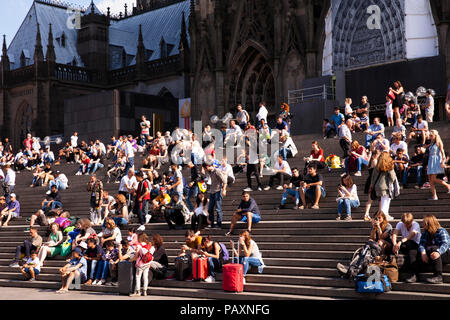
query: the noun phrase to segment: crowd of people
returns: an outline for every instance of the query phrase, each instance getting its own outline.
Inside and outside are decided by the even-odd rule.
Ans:
[[[192,265],[194,259],[204,257],[208,260],[209,274],[205,281],[212,283],[229,255],[224,245],[203,234],[207,229],[222,229],[223,216],[222,201],[236,180],[235,175],[245,172],[248,186],[243,190],[241,202],[232,216],[230,228],[224,235],[232,236],[237,222],[245,223],[247,228],[239,234],[239,249],[233,248],[237,262],[244,265],[244,275],[252,265],[262,274],[265,265],[257,244],[251,237],[252,229],[263,217],[256,200],[250,196],[255,191],[267,191],[273,188],[282,192],[280,210],[285,209],[289,197],[294,199],[296,210],[304,210],[309,206],[318,211],[320,202],[327,195],[322,170],[328,167],[323,149],[314,140],[310,155],[304,158],[305,168],[290,167],[288,159],[296,156],[298,151],[290,134],[290,121],[293,116],[287,104],[283,105],[273,127],[267,125],[268,110],[261,101],[255,123],[240,104],[237,108],[236,118],[221,126],[218,136],[208,124],[203,128],[201,143],[198,136],[190,130],[177,128],[172,132],[150,134],[151,123],[143,116],[140,124],[141,134],[137,137],[130,136],[113,137],[107,146],[99,140],[79,141],[76,131],[55,158],[49,146],[42,148],[38,140],[29,135],[16,155],[7,139],[0,147],[0,157],[6,173],[0,172],[5,197],[0,198],[1,221],[5,220],[4,226],[20,214],[20,204],[14,192],[16,173],[26,169],[34,172],[30,188],[44,187],[47,191],[38,210],[30,218],[30,237],[17,250],[11,266],[18,267],[23,254],[27,260],[20,271],[32,282],[40,272],[46,258],[60,255],[67,258],[68,264],[60,269],[62,284],[59,293],[66,293],[74,277],[89,285],[104,285],[109,278],[112,284],[116,284],[119,261],[132,261],[136,268],[134,297],[141,295],[141,278],[144,296],[152,278],[167,279],[168,261],[160,234],[152,234],[151,241],[145,232],[147,224],[164,220],[170,229],[182,229],[185,224],[192,226],[186,234],[186,240],[175,263]],[[360,207],[357,185],[350,174],[359,177],[366,168],[370,172],[363,190],[368,196],[364,219],[375,225],[381,215],[386,221],[392,221],[389,211],[391,200],[397,198],[400,189],[408,187],[409,176],[414,177],[415,188],[431,189],[431,200],[438,200],[436,187],[441,184],[450,193],[448,181],[449,158],[438,132],[428,128],[431,117],[432,96],[427,92],[426,122],[415,105],[402,108],[400,83],[396,81],[387,109],[392,107],[393,116],[389,124],[395,124],[391,138],[385,138],[385,128],[378,117],[370,124],[369,117],[370,105],[367,97],[363,97],[361,106],[353,110],[351,99],[347,99],[343,114],[336,107],[331,121],[324,120],[324,139],[337,135],[343,154],[344,172],[337,190],[337,221],[348,221],[352,219],[351,210]],[[90,219],[73,217],[64,209],[63,198],[70,186],[67,176],[55,168],[63,161],[80,165],[74,175],[91,175],[86,189],[90,200]],[[218,156],[220,150],[216,150],[217,139],[222,139],[221,146],[241,147],[236,159]],[[49,227],[49,236],[45,243],[37,232],[36,224]],[[279,137],[279,150],[272,154],[263,152]],[[103,184],[118,183],[117,193],[111,196]],[[359,142],[351,137],[357,130],[366,133],[365,141]],[[378,213],[370,218],[370,209],[373,201],[380,201]],[[408,157],[408,144],[416,143],[414,156]],[[140,226],[136,229],[127,226],[135,216]],[[96,174],[100,169],[106,172],[105,182],[99,179]],[[137,169],[135,157],[143,156],[142,168]],[[390,239],[375,232],[374,241]],[[123,239],[120,231],[128,227],[128,239]],[[263,187],[262,180],[264,175],[270,176],[268,185]],[[189,179],[182,175],[182,169],[189,170]],[[97,234],[93,226],[101,226],[103,231]],[[391,243],[394,250],[397,244],[395,235]],[[434,261],[437,255],[430,252],[429,258]],[[192,280],[192,275],[187,275],[181,280]],[[406,125],[411,125],[410,133],[406,133]],[[256,189],[252,184],[252,175],[256,181]],[[448,252],[440,248],[442,256]],[[442,230],[440,238],[446,238]],[[106,168],[107,159],[111,164]]]

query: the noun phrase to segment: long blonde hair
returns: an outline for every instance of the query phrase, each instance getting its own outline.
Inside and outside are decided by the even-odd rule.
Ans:
[[[378,159],[378,162],[376,168],[378,172],[386,172],[390,171],[394,169],[394,163],[392,157],[386,152],[382,152]]]
[[[431,131],[430,129],[430,134],[434,135],[436,137],[435,139],[435,143],[439,149],[440,148],[443,147],[443,143],[438,131],[434,129],[432,129]]]
[[[428,214],[429,215],[425,215],[423,219],[423,227],[433,238],[437,231],[437,230],[441,228],[441,226],[440,224],[434,215]]]

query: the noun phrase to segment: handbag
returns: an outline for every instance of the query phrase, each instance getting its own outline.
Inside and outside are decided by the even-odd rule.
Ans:
[[[395,179],[391,185],[389,185],[389,196],[392,200],[393,199],[397,198],[400,194],[400,188],[399,183],[397,178],[395,178]]]
[[[372,200],[376,200],[377,198],[376,192],[375,190],[375,186],[377,183],[380,177],[381,173],[380,171],[379,173],[376,180],[374,184],[374,186],[370,194],[370,199]]]

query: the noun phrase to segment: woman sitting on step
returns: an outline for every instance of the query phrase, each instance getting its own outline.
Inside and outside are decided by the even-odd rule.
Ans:
[[[370,235],[370,239],[378,243],[378,245],[382,248],[381,257],[383,254],[387,256],[391,254],[393,246],[392,239],[393,229],[392,225],[388,221],[384,212],[380,210],[377,212],[372,220],[372,230]]]
[[[356,171],[355,176],[361,176],[362,165],[368,166],[369,162],[369,158],[366,151],[365,147],[360,145],[358,141],[354,140],[351,145],[352,148],[349,155],[345,160],[345,164],[346,172],[342,175],[350,174],[350,171]]]
[[[434,276],[426,279],[426,282],[434,284],[439,284],[443,282],[442,274],[443,270],[443,264],[450,264],[450,238],[446,229],[442,227],[434,215],[426,215],[423,220],[423,227],[424,231],[421,236],[419,244],[419,251],[421,255],[421,259],[424,265],[430,265]]]
[[[335,220],[342,220],[348,221],[352,220],[351,215],[351,208],[357,208],[360,204],[357,192],[357,188],[356,184],[354,184],[352,179],[350,175],[346,175],[341,178],[341,184],[338,188],[338,193],[339,197],[337,198],[338,206],[338,216]],[[342,218],[342,214],[345,208],[347,216],[343,219]]]
[[[258,267],[258,273],[261,274],[265,266],[261,253],[257,244],[251,237],[249,231],[244,231],[240,233],[239,240],[239,252],[235,249],[233,241],[229,241],[234,252],[235,257],[233,263],[238,263],[243,264],[243,272],[244,276],[246,275],[250,267]],[[245,283],[245,277],[244,278],[244,285]]]
[[[61,253],[62,244],[64,240],[63,235],[58,224],[56,223],[51,223],[51,232],[47,240],[47,242],[43,243],[39,250],[38,255],[41,268],[48,254],[53,257]]]

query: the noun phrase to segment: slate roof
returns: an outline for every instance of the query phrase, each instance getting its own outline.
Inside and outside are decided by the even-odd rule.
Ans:
[[[111,56],[118,53],[117,48],[125,50],[129,65],[135,64],[135,57],[137,50],[139,25],[142,25],[144,44],[147,50],[152,52],[148,61],[160,59],[160,44],[162,37],[167,44],[173,45],[173,49],[169,52],[169,57],[178,54],[178,47],[180,40],[182,15],[184,11],[187,31],[190,11],[190,1],[186,0],[168,6],[119,20],[112,20],[109,32]],[[27,50],[31,57],[28,64],[33,64],[34,49],[36,41],[37,24],[39,22],[44,56],[45,58],[47,47],[49,26],[51,22],[53,34],[56,58],[57,63],[66,64],[71,63],[75,57],[78,66],[83,66],[81,59],[77,51],[77,33],[76,29],[69,28],[71,17],[66,8],[60,6],[34,1],[26,17],[8,48],[8,55],[12,64],[11,69],[20,68],[20,57],[23,50]],[[66,39],[64,47],[55,40],[64,33]],[[111,69],[121,68],[121,65],[112,63]],[[101,13],[94,3],[94,10],[97,14]],[[85,13],[91,13],[91,6],[89,6]]]
[[[29,64],[34,64],[34,48],[36,43],[37,23],[39,23],[44,56],[46,55],[49,29],[49,25],[51,22],[53,34],[56,58],[56,62],[63,64],[71,63],[75,57],[78,66],[83,66],[81,59],[77,51],[76,45],[77,41],[77,34],[76,29],[68,28],[67,23],[71,15],[67,13],[67,9],[60,7],[34,1],[31,7],[18,31],[8,47],[8,56],[13,57],[14,63],[12,69],[20,68],[20,57],[23,50],[27,50],[31,54]],[[64,32],[66,40],[64,48],[56,42],[56,38],[61,37]]]

